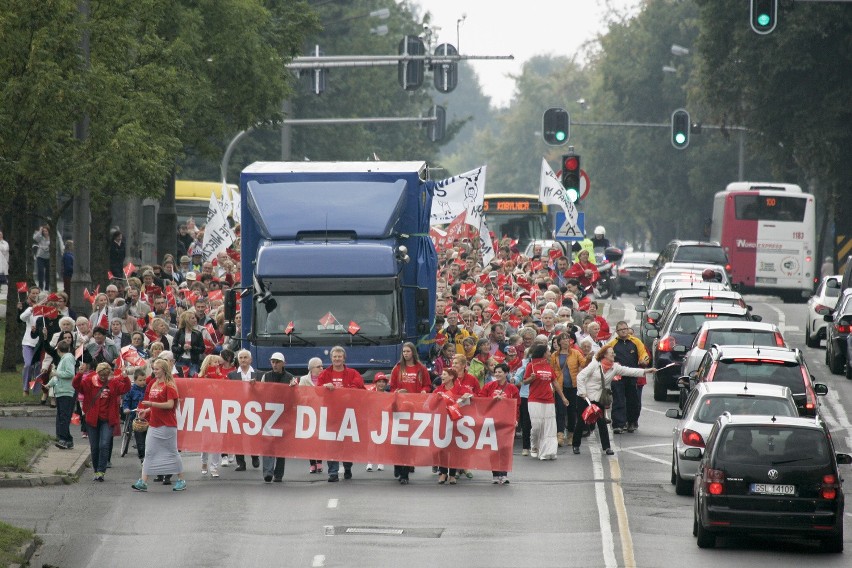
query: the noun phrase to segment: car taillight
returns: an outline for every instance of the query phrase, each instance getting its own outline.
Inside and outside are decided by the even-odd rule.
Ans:
[[[705,443],[701,434],[693,430],[688,429],[684,429],[682,433],[682,440],[684,444],[695,447],[703,448],[705,447]]]
[[[817,399],[810,382],[810,377],[805,367],[801,367],[801,372],[803,376],[804,382],[806,389],[806,399],[805,408],[806,410],[815,412],[817,405]]]
[[[837,496],[837,490],[838,486],[837,479],[835,475],[830,474],[823,477],[820,493],[820,495],[823,499],[834,500]]]
[[[726,264],[724,268],[727,273],[730,274],[732,269],[732,265],[730,264]]]
[[[647,323],[652,324],[654,324],[656,320],[654,318],[648,317],[646,319]]]
[[[708,493],[712,495],[720,495],[724,494],[724,483],[725,475],[724,471],[709,468],[704,470],[703,482]]]
[[[698,349],[705,349],[705,344],[708,333],[706,329],[702,331],[702,332],[698,339],[697,346]]]
[[[626,275],[629,273],[627,269],[622,268],[618,271],[620,275]]]
[[[777,346],[784,347],[786,346],[783,337],[780,332],[775,332],[774,337],[775,335],[775,341]]]
[[[657,345],[657,351],[662,352],[671,352],[676,344],[675,338],[668,335],[662,338],[661,338]]]
[[[846,333],[850,333],[850,329],[852,329],[852,326],[848,325],[839,325],[835,324],[835,328],[837,333],[845,334]]]

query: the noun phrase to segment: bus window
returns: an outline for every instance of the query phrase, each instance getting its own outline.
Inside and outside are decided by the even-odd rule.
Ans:
[[[738,220],[782,221],[793,222],[800,222],[804,220],[806,205],[806,198],[799,197],[756,195],[736,195],[735,200],[735,215]]]

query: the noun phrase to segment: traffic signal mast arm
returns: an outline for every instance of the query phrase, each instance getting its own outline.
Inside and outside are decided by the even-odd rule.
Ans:
[[[498,56],[456,55],[385,55],[314,56],[304,56],[296,57],[284,67],[292,70],[326,68],[392,66],[407,61],[424,61],[430,65],[456,62],[460,60],[514,60],[514,55]]]

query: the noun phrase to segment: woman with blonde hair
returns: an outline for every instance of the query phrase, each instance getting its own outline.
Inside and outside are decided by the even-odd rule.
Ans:
[[[183,491],[186,487],[182,460],[177,448],[177,408],[179,393],[172,376],[169,362],[158,358],[153,364],[155,380],[149,384],[144,398],[137,408],[137,415],[147,419],[149,424],[146,437],[146,451],[141,477],[131,486],[135,490],[144,492],[148,490],[148,479],[150,475],[166,475],[177,474],[178,480],[174,485],[173,491]]]
[[[179,328],[174,339],[171,350],[175,357],[176,364],[180,367],[188,367],[188,373],[183,368],[184,376],[197,375],[200,368],[201,358],[205,351],[205,346],[202,333],[197,329],[198,321],[195,310],[187,310],[181,314],[179,321]]]

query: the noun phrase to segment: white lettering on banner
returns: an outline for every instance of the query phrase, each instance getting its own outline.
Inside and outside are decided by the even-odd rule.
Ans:
[[[476,449],[484,449],[487,444],[491,450],[496,451],[498,450],[496,425],[493,418],[485,418],[483,422],[483,426],[477,441]]]
[[[190,397],[182,400],[179,408],[177,417],[179,430],[199,432],[206,430],[212,433],[228,433],[229,429],[233,434],[240,434],[241,430],[238,420],[242,414],[246,420],[243,424],[242,432],[248,435],[255,436],[259,434],[272,437],[283,437],[283,429],[274,427],[281,418],[285,409],[284,404],[267,402],[262,405],[257,401],[249,401],[243,409],[237,401],[229,400],[222,400],[220,420],[217,426],[217,416],[214,399],[203,399],[197,420],[195,414],[195,399]],[[262,415],[271,413],[264,423]]]
[[[330,441],[334,441],[337,437],[335,432],[330,432],[326,429],[327,423],[327,407],[321,407],[319,417],[319,431],[318,438],[321,440]]]
[[[393,412],[393,421],[391,433],[391,444],[398,445],[408,445],[408,438],[400,435],[408,432],[408,425],[407,421],[410,420],[411,413],[407,412]]]
[[[358,431],[357,423],[354,409],[348,408],[344,411],[344,415],[341,427],[337,437],[337,442],[344,441],[345,438],[351,438],[351,441],[356,443],[360,442],[360,437]]]
[[[474,433],[469,426],[474,426],[474,421],[472,417],[468,416],[464,416],[458,420],[456,426],[460,436],[456,436],[455,441],[457,446],[461,449],[469,449],[473,446],[474,440]]]
[[[312,438],[316,430],[317,420],[315,409],[311,407],[298,405],[296,409],[296,420],[295,437],[298,439],[307,439]],[[307,419],[307,425],[305,422]]]
[[[409,446],[429,447],[429,443],[428,439],[422,439],[421,437],[431,420],[432,415],[427,413],[414,413],[414,420],[419,421],[419,425],[414,432],[409,440]]]

